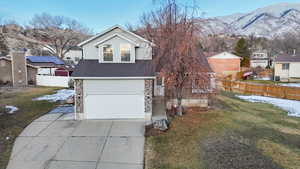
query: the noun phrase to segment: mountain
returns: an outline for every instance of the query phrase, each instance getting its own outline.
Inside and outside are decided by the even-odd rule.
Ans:
[[[212,18],[204,19],[199,19],[199,23],[202,27],[203,32],[206,34],[224,34],[247,35],[252,35],[269,38],[281,35],[288,32],[293,32],[300,29],[300,3],[281,3],[277,4],[258,9],[249,13],[240,14],[240,13],[227,16],[216,17]]]

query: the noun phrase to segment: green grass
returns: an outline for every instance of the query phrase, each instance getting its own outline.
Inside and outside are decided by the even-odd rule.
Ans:
[[[45,101],[32,101],[33,98],[47,94],[51,94],[55,92],[58,88],[29,88],[25,89],[19,90],[15,92],[13,91],[2,91],[0,94],[0,106],[2,110],[5,105],[10,105],[18,107],[20,109],[16,113],[11,115],[7,114],[0,115],[0,168],[5,169],[7,165],[10,155],[14,141],[18,135],[22,132],[22,130],[34,120],[46,113],[56,106],[56,103],[52,103]]]
[[[288,117],[286,112],[269,104],[251,103],[235,98],[233,93],[224,92],[214,100],[214,109],[207,111],[202,111],[189,110],[187,114],[182,117],[178,117],[173,120],[168,131],[158,136],[151,136],[146,138],[146,169],[197,169],[224,168],[245,168],[253,166],[249,168],[277,168],[300,169],[300,118],[296,118]]]

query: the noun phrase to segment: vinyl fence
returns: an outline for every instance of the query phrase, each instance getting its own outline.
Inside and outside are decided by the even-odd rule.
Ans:
[[[300,102],[300,88],[294,87],[290,87],[277,85],[273,85],[261,84],[245,82],[234,81],[222,80],[224,81],[220,81],[219,85],[222,89],[226,91],[230,91],[244,94],[248,94],[264,96],[287,99],[295,100],[299,100]]]
[[[36,78],[36,84],[39,86],[57,87],[69,87],[69,85],[70,77],[64,76],[55,76],[41,75],[37,75]]]

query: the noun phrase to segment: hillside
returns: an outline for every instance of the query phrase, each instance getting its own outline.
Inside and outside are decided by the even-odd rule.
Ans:
[[[225,16],[205,19],[200,19],[199,23],[202,27],[204,34],[222,34],[249,35],[253,35],[262,37],[266,37],[270,38],[281,35],[288,32],[294,32],[300,28],[300,3],[281,3],[277,4],[258,9],[249,13],[241,14],[234,14],[229,16]]]

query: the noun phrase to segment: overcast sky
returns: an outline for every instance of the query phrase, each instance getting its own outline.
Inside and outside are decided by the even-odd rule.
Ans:
[[[12,19],[21,24],[26,24],[31,17],[35,14],[45,12],[54,15],[62,15],[77,19],[78,20],[85,25],[93,29],[94,32],[99,32],[106,28],[116,24],[124,25],[128,23],[134,24],[138,22],[140,15],[155,8],[156,7],[151,0],[0,0],[0,17],[7,19]],[[196,0],[200,10],[206,13],[205,17],[218,16],[222,16],[237,13],[245,13],[261,7],[283,2],[300,2],[300,0]],[[183,3],[193,1],[191,0],[179,0]]]

